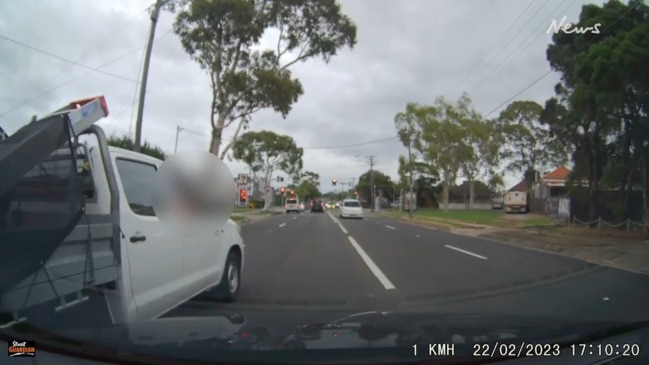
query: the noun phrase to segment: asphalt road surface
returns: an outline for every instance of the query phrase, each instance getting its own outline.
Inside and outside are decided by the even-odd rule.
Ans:
[[[374,310],[412,310],[485,314],[489,313],[564,317],[576,320],[606,319],[624,321],[649,320],[649,276],[596,265],[559,255],[541,252],[482,239],[457,235],[421,227],[412,226],[404,222],[367,215],[364,220],[338,219],[336,212],[327,210],[323,213],[282,214],[243,226],[243,235],[246,245],[246,260],[239,300],[235,303],[225,304],[195,299],[171,312],[167,316],[188,315],[215,315],[226,312],[251,313],[262,311],[282,312],[289,316],[299,312],[338,311],[344,313]]]

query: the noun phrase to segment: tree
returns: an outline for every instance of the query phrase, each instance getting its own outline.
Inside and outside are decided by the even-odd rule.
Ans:
[[[209,151],[223,159],[236,140],[242,128],[246,130],[252,114],[261,109],[270,108],[286,117],[292,106],[304,92],[299,80],[292,77],[290,66],[316,57],[328,62],[344,46],[352,48],[356,42],[356,26],[341,10],[340,5],[333,0],[312,1],[308,0],[275,1],[257,0],[183,0],[178,4],[174,32],[179,35],[183,49],[209,74],[212,91],[210,118],[212,135]],[[279,29],[276,49],[255,50],[267,29]],[[221,150],[222,131],[234,123],[238,123],[232,141]]]
[[[298,171],[292,176],[293,182],[292,187],[293,185],[297,193],[301,200],[309,200],[321,196],[321,193],[319,189],[320,182],[319,181],[320,177],[317,173],[310,171],[302,171]]]
[[[438,189],[439,177],[437,172],[433,166],[427,163],[418,160],[415,153],[412,158],[414,178],[413,185],[413,192],[417,198],[417,206],[420,205],[419,201],[423,198],[423,206],[437,206],[438,203],[435,195],[439,193]],[[406,190],[409,188],[408,184],[409,170],[408,161],[406,157],[400,155],[398,171],[399,181],[396,188]]]
[[[614,185],[624,194],[623,201],[627,204],[629,187],[636,181],[642,181],[644,196],[644,218],[649,223],[649,129],[646,116],[649,109],[649,102],[646,96],[649,92],[649,70],[646,66],[649,61],[649,24],[645,21],[649,13],[649,6],[638,0],[632,0],[626,5],[618,1],[609,1],[602,6],[584,5],[577,26],[586,26],[601,22],[606,27],[601,34],[569,34],[559,33],[553,36],[553,43],[548,47],[547,56],[552,68],[562,73],[561,82],[555,87],[557,96],[547,101],[541,119],[549,125],[554,136],[573,150],[572,159],[574,163],[573,178],[587,179],[590,204],[590,219],[597,219],[600,190],[603,183],[618,180]]]
[[[507,163],[505,169],[509,171],[523,173],[530,171],[539,172],[548,171],[566,163],[568,159],[566,144],[552,136],[549,126],[541,122],[543,107],[534,101],[515,101],[507,106],[499,115],[495,128],[499,131],[498,135],[503,136],[501,156]]]
[[[309,180],[304,180],[298,184],[295,188],[296,192],[302,201],[310,200],[321,196],[321,193],[317,185],[313,181]]]
[[[483,120],[480,114],[469,105],[471,100],[467,97],[462,99],[458,105],[460,113],[458,114],[459,122],[465,132],[463,143],[461,145],[459,159],[462,173],[469,183],[469,209],[474,209],[475,191],[475,182],[481,180],[488,180],[494,178],[497,174],[496,169],[500,162],[500,155],[501,147],[504,141],[503,136],[498,130],[496,122],[492,120]]]
[[[449,103],[442,97],[437,97],[433,106],[426,106],[410,103],[406,107],[406,111],[395,116],[395,123],[399,137],[405,144],[411,137],[413,146],[420,154],[425,162],[435,167],[441,178],[444,209],[448,210],[449,189],[456,180],[461,164],[460,158],[465,150],[464,141],[466,131],[460,122],[469,118],[467,113],[470,100],[467,95],[463,94],[456,104]]]
[[[359,195],[358,199],[369,201],[370,203],[372,195],[371,184],[370,185],[372,173],[375,187],[376,185],[376,194],[380,194],[382,196],[391,195],[393,192],[394,186],[389,176],[379,171],[375,170],[371,171],[370,170],[359,176],[357,185],[356,186]]]
[[[250,168],[253,175],[256,179],[260,174],[264,181],[266,186],[270,186],[274,171],[282,171],[291,176],[295,176],[302,169],[303,163],[302,159],[303,153],[303,149],[297,146],[292,137],[284,135],[279,135],[271,131],[264,131],[252,132],[252,131],[243,134],[233,145],[232,150],[232,155],[234,159],[245,163]],[[265,203],[264,210],[269,210],[272,205],[272,192],[265,193]]]
[[[115,135],[108,137],[107,141],[108,145],[129,150],[133,150],[135,144],[133,139],[127,135],[122,135],[121,137]],[[145,141],[140,149],[140,153],[162,160],[166,160],[167,155],[160,147],[152,145]]]
[[[292,177],[295,184],[300,184],[304,182],[308,182],[313,185],[317,187],[320,185],[320,178],[319,174],[316,173],[311,171],[298,171],[298,173]]]

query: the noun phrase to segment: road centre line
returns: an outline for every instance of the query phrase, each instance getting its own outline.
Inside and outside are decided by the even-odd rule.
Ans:
[[[392,230],[396,230],[396,228],[392,226],[386,225],[385,226],[385,227]]]
[[[344,234],[348,234],[348,232],[343,225],[339,223],[338,225]]]
[[[484,256],[479,255],[475,253],[458,248],[453,246],[447,245],[444,246],[450,249],[455,250],[462,253],[476,257],[482,259],[487,260],[488,258]]]
[[[396,289],[392,283],[372,260],[369,256],[352,236],[348,236],[348,239],[354,248],[361,257],[370,270],[384,287],[387,291],[388,290]]]
[[[281,228],[285,226],[286,224],[287,223],[282,223],[277,227]]]

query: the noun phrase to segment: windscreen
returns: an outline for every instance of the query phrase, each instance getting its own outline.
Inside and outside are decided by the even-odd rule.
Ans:
[[[344,207],[361,207],[361,206],[360,202],[356,201],[345,201],[344,203]]]
[[[288,201],[287,199],[287,204],[297,204],[297,200],[295,199],[289,199]]]

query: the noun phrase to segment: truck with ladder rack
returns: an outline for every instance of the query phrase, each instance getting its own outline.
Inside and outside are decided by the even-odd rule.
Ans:
[[[47,116],[27,124],[15,133],[0,140],[0,268],[0,327],[9,327],[24,321],[33,322],[46,326],[55,324],[58,318],[68,318],[65,322],[83,321],[85,326],[97,320],[98,325],[124,323],[156,318],[201,293],[206,292],[225,301],[236,301],[244,262],[244,246],[239,226],[231,219],[222,227],[214,227],[214,235],[176,237],[167,233],[153,210],[150,189],[162,161],[139,153],[109,146],[103,130],[94,123],[109,115],[105,97],[101,96],[73,102]],[[80,142],[84,138],[94,139],[94,145]]]

